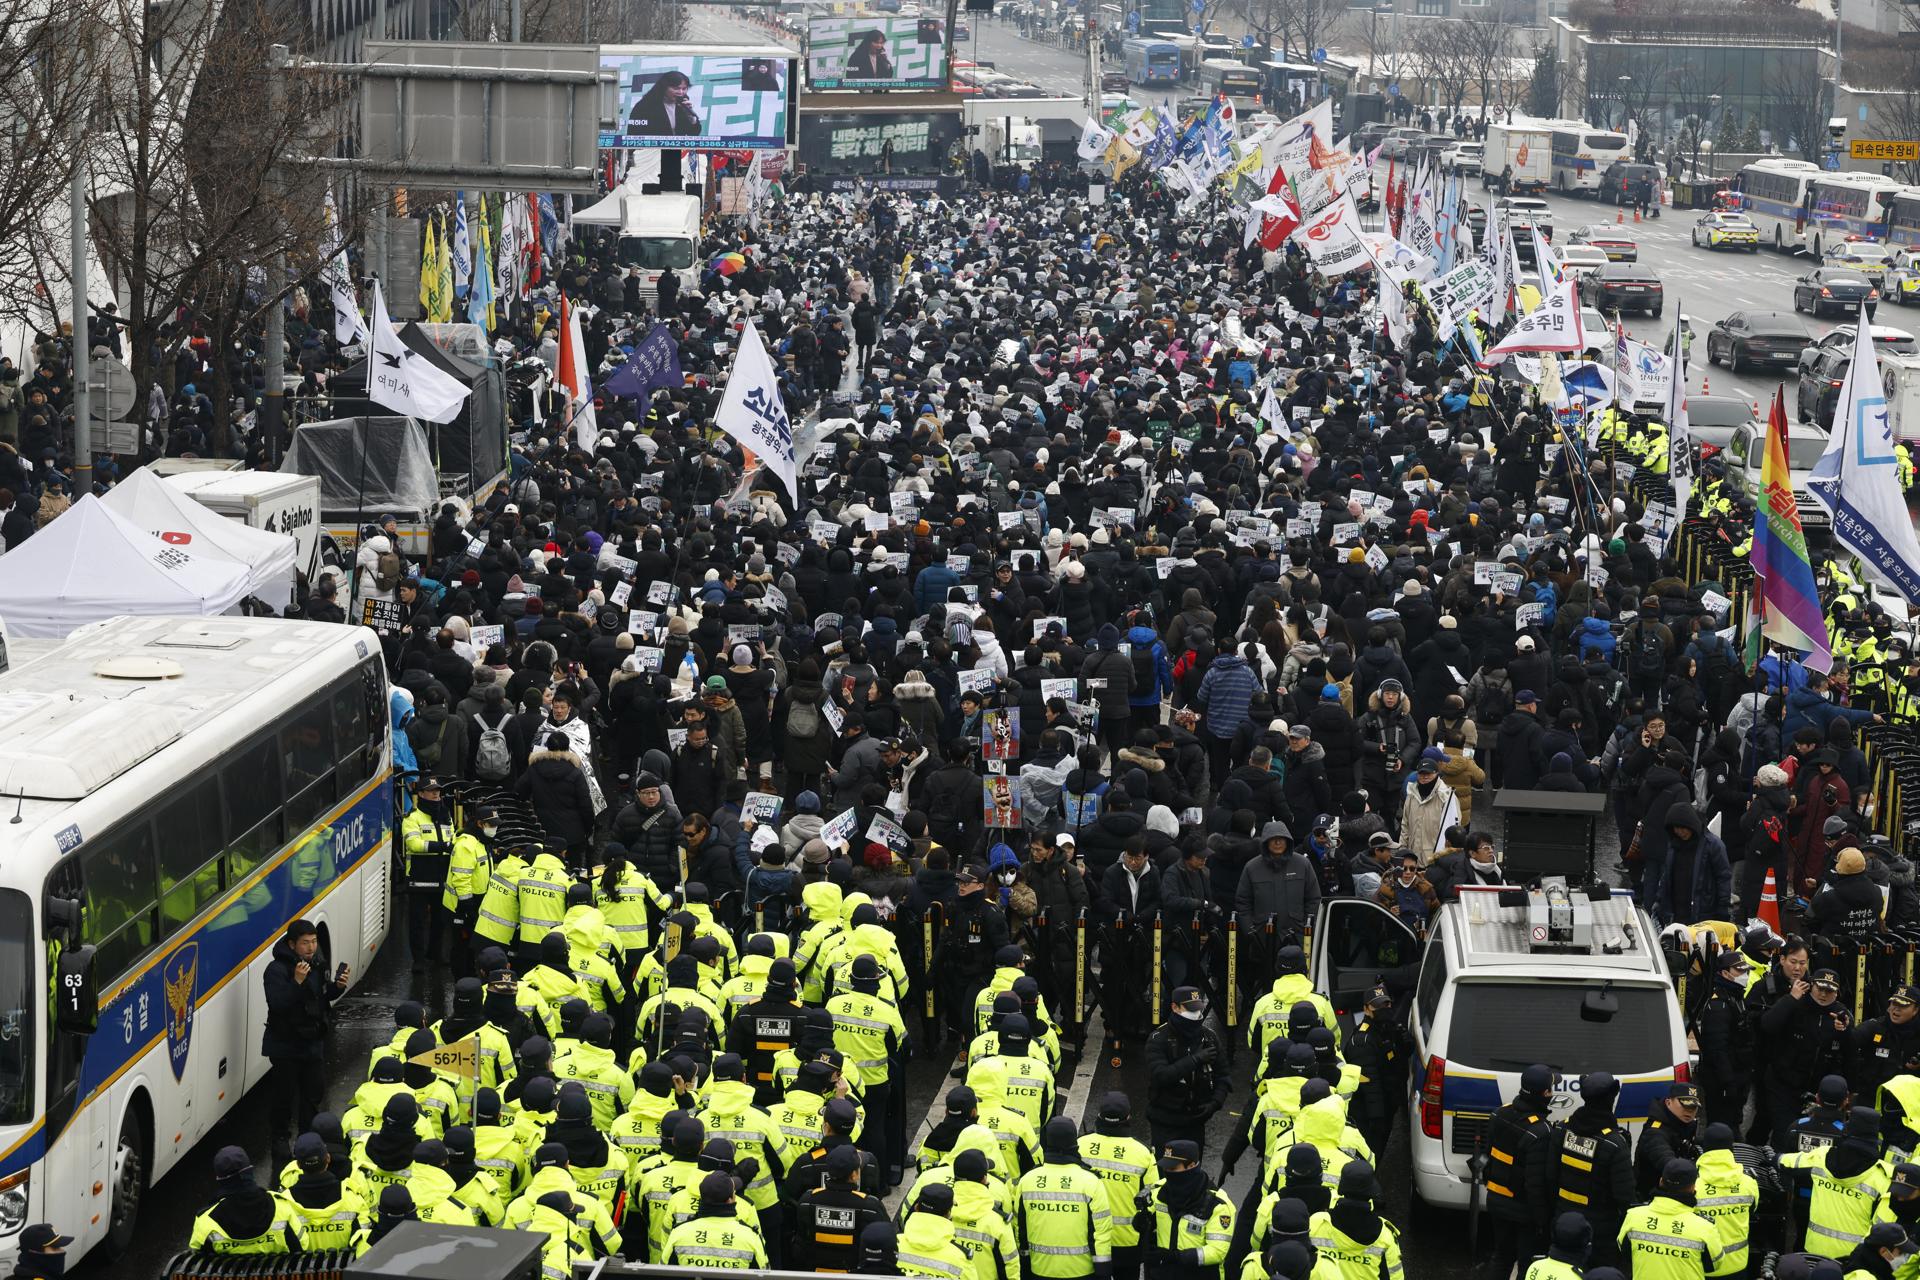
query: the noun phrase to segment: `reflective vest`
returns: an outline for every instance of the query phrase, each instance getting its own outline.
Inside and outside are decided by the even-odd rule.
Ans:
[[[1130,1136],[1092,1133],[1078,1139],[1081,1162],[1094,1172],[1107,1187],[1111,1224],[1111,1241],[1114,1248],[1132,1247],[1140,1242],[1140,1234],[1134,1223],[1137,1193],[1153,1190],[1162,1180],[1155,1159],[1147,1147]]]
[[[1028,1270],[1035,1276],[1058,1280],[1089,1275],[1110,1265],[1112,1244],[1109,1193],[1099,1176],[1075,1163],[1050,1163],[1030,1170],[1017,1181],[1015,1192],[1017,1227],[1026,1245]]]
[[[596,879],[594,886],[594,902],[615,934],[615,945],[626,957],[651,945],[648,918],[649,905],[663,912],[671,906],[671,901],[648,876],[627,865],[610,893],[605,891]]]
[[[1549,1258],[1543,1258],[1534,1262],[1525,1273],[1524,1280],[1582,1280],[1582,1272],[1566,1263]]]
[[[1030,1025],[1030,1051],[1045,1062],[1051,1074],[1057,1079],[1061,1065],[1061,1052],[1058,1031],[1050,1026],[1034,1030]],[[990,1029],[975,1036],[968,1045],[966,1063],[969,1069],[980,1060],[1000,1054],[998,1031]]]
[[[954,1242],[969,1258],[969,1280],[998,1280],[1019,1275],[1020,1270],[1019,1243],[1000,1205],[1003,1195],[1010,1207],[1011,1190],[1005,1184],[994,1178],[993,1185],[964,1179],[953,1184],[955,1199],[951,1216]]]
[[[475,1163],[492,1176],[501,1196],[509,1198],[517,1196],[528,1176],[529,1154],[520,1132],[511,1125],[477,1125],[473,1127],[475,1143]]]
[[[509,853],[492,864],[485,894],[480,905],[474,928],[476,934],[494,943],[511,947],[517,936],[519,919],[518,890],[520,878],[527,872],[527,864],[518,854]]]
[[[1734,1274],[1743,1274],[1747,1267],[1751,1230],[1751,1215],[1758,1202],[1758,1184],[1725,1149],[1702,1152],[1698,1161],[1699,1173],[1694,1209],[1697,1214],[1713,1223],[1718,1233],[1722,1270]]]
[[[825,1007],[834,1020],[834,1044],[845,1056],[849,1076],[857,1070],[859,1082],[864,1086],[883,1085],[888,1082],[890,1054],[905,1042],[906,1031],[898,1010],[881,996],[847,992],[830,998]]]
[[[1391,1222],[1381,1217],[1381,1231],[1372,1243],[1357,1241],[1335,1226],[1329,1213],[1322,1211],[1312,1215],[1309,1222],[1309,1240],[1324,1262],[1331,1262],[1343,1280],[1405,1280],[1397,1229]]]
[[[746,1269],[765,1268],[768,1264],[764,1243],[759,1233],[731,1214],[726,1216],[708,1215],[694,1218],[673,1229],[660,1260],[662,1264],[705,1269]]]
[[[1313,991],[1310,980],[1301,974],[1285,974],[1275,980],[1270,991],[1260,997],[1250,1013],[1248,1023],[1248,1044],[1257,1050],[1256,1062],[1265,1062],[1268,1047],[1273,1041],[1287,1033],[1290,1014],[1294,1004],[1304,1001],[1312,1004],[1319,1012],[1322,1024],[1334,1032],[1337,1045],[1341,1033],[1331,1005],[1325,996]]]
[[[1172,1215],[1160,1194],[1156,1193],[1152,1200],[1154,1248],[1177,1256],[1172,1259],[1186,1267],[1214,1268],[1215,1275],[1224,1263],[1233,1234],[1235,1217],[1234,1208],[1224,1193],[1216,1189],[1205,1218],[1192,1214]],[[1192,1251],[1197,1251],[1197,1262],[1193,1261]],[[1151,1270],[1156,1263],[1149,1261],[1148,1265]]]
[[[521,1195],[508,1206],[502,1225],[510,1229],[523,1229],[534,1216],[540,1199],[557,1191],[565,1192],[578,1210],[577,1221],[590,1233],[596,1257],[619,1253],[623,1242],[620,1231],[616,1229],[606,1207],[596,1198],[579,1190],[567,1169],[551,1166],[535,1171]]]
[[[228,1236],[214,1218],[218,1202],[195,1220],[188,1246],[197,1251],[219,1254],[281,1254],[299,1252],[305,1247],[299,1232],[299,1217],[290,1201],[281,1193],[269,1192],[274,1204],[273,1219],[268,1228],[257,1236],[242,1239]]]
[[[461,1039],[474,1038],[478,1041],[480,1086],[498,1091],[516,1076],[512,1046],[504,1031],[491,1023],[484,1023]],[[470,1118],[475,1088],[473,1075],[463,1072],[441,1074],[441,1079],[453,1088],[459,1100],[460,1115]],[[437,1022],[430,1028],[439,1044],[447,1043],[442,1022]]]
[[[416,806],[404,818],[401,825],[404,871],[409,879],[414,878],[417,863],[423,875],[430,865],[437,869],[436,860],[450,857],[452,844],[460,832],[450,819],[436,823],[423,807]],[[445,847],[439,850],[432,849],[436,843]]]
[[[338,1200],[331,1204],[315,1208],[304,1206],[289,1194],[287,1204],[298,1225],[298,1231],[304,1248],[310,1252],[349,1248],[367,1212],[367,1205],[351,1185],[342,1183]]]
[[[525,869],[517,882],[518,936],[520,944],[537,947],[546,934],[560,929],[565,915],[568,876],[565,864],[552,853],[541,852]]]
[[[484,841],[473,833],[461,833],[454,840],[441,901],[447,911],[460,911],[476,899],[483,899],[491,883],[491,858]]]
[[[1722,1267],[1720,1236],[1713,1223],[1683,1203],[1658,1194],[1649,1203],[1626,1211],[1616,1241],[1631,1265],[1631,1274],[1638,1280],[1699,1280]]]
[[[700,1114],[709,1141],[723,1137],[733,1143],[737,1159],[752,1156],[760,1166],[742,1193],[755,1210],[764,1210],[777,1202],[779,1190],[775,1180],[783,1176],[787,1165],[783,1158],[785,1143],[781,1131],[766,1112],[754,1105],[754,1089],[738,1080],[712,1080],[709,1085]]]
[[[665,1263],[668,1239],[675,1227],[669,1207],[674,1195],[687,1188],[696,1188],[707,1171],[697,1161],[675,1157],[650,1168],[635,1181],[629,1200],[627,1226],[632,1230],[637,1222],[631,1215],[637,1210],[642,1214],[637,1223],[644,1225],[647,1235],[648,1259],[657,1263]]]
[[[568,1171],[581,1192],[594,1198],[611,1216],[630,1175],[630,1166],[624,1154],[613,1143],[608,1143],[606,1161],[598,1166],[570,1165]]]
[[[552,1062],[555,1081],[578,1080],[585,1089],[592,1107],[594,1127],[604,1133],[609,1130],[617,1118],[632,1102],[635,1092],[634,1080],[619,1064],[612,1050],[581,1042]]]
[[[950,1218],[929,1212],[913,1212],[906,1215],[897,1243],[895,1271],[902,1276],[932,1278],[936,1280],[963,1280],[971,1269],[969,1255],[954,1242],[953,1224]]]
[[[966,1076],[971,1086],[973,1081],[989,1073],[997,1075],[1002,1085],[1003,1105],[1021,1115],[1037,1130],[1053,1115],[1055,1087],[1052,1074],[1043,1060],[1030,1053],[1016,1056],[997,1054],[974,1064]]]
[[[1823,1257],[1842,1259],[1864,1240],[1871,1226],[1878,1201],[1887,1194],[1891,1181],[1891,1168],[1880,1160],[1859,1174],[1843,1180],[1828,1173],[1826,1166],[1833,1147],[1824,1145],[1818,1149],[1787,1154],[1779,1158],[1781,1168],[1809,1170],[1811,1180],[1811,1199],[1807,1211],[1807,1228],[1803,1251]]]

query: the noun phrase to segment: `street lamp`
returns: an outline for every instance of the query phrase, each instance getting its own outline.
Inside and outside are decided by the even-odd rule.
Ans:
[[[1622,125],[1622,132],[1626,131],[1626,127],[1630,122],[1630,115],[1628,105],[1628,88],[1632,80],[1631,76],[1627,74],[1622,74],[1617,77],[1618,89],[1618,97],[1620,105]]]
[[[1718,121],[1718,113],[1723,96],[1716,93],[1709,95],[1709,128],[1716,128]],[[1706,143],[1708,162],[1707,177],[1711,180],[1714,175],[1714,143],[1710,140]]]

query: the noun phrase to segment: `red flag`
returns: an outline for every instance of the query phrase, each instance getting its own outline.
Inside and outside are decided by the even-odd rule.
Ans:
[[[1268,194],[1280,197],[1288,210],[1285,216],[1263,215],[1257,239],[1264,250],[1278,250],[1292,233],[1304,220],[1284,171],[1277,166],[1268,186]]]
[[[562,290],[559,296],[559,306],[557,326],[558,344],[557,382],[566,394],[570,409],[583,383],[574,358],[573,344],[569,341],[569,327],[570,307],[566,296]]]
[[[1389,232],[1397,237],[1400,210],[1398,194],[1395,181],[1395,158],[1389,157],[1389,170],[1385,184],[1385,190],[1381,203],[1388,222]]]

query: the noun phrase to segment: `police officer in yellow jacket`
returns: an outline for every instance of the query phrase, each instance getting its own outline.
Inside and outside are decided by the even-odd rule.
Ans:
[[[954,1186],[939,1182],[924,1188],[910,1211],[905,1214],[897,1239],[896,1268],[900,1276],[927,1277],[933,1280],[964,1280],[970,1270],[970,1261],[966,1252],[955,1243],[952,1216],[955,1200]]]
[[[833,1044],[846,1055],[849,1077],[857,1072],[866,1118],[862,1144],[877,1157],[884,1176],[902,1165],[902,1155],[893,1139],[892,1106],[892,1062],[906,1052],[908,1035],[898,1010],[881,995],[882,971],[875,957],[864,953],[855,959],[849,972],[852,990],[831,996],[826,1007],[833,1020]]]
[[[451,939],[448,965],[455,976],[471,972],[473,948],[472,938],[480,907],[491,881],[490,845],[498,830],[495,812],[489,805],[473,805],[464,812],[464,829],[454,838],[449,856],[440,906],[449,918],[446,927]]]
[[[1233,1238],[1235,1215],[1231,1201],[1213,1183],[1201,1166],[1199,1144],[1187,1139],[1177,1139],[1168,1145],[1157,1161],[1163,1181],[1147,1195],[1153,1223],[1147,1270],[1157,1280],[1219,1280]]]
[[[1349,1160],[1340,1172],[1336,1199],[1330,1209],[1313,1214],[1308,1225],[1310,1241],[1324,1263],[1331,1263],[1342,1280],[1405,1280],[1397,1227],[1378,1213],[1374,1206],[1379,1192],[1372,1166],[1364,1160]]]
[[[518,935],[519,919],[519,882],[529,869],[525,855],[530,851],[524,845],[515,845],[496,857],[492,864],[486,890],[477,911],[474,934],[503,948],[513,949]]]
[[[1021,1176],[1015,1190],[1016,1229],[1025,1243],[1028,1267],[1033,1275],[1048,1280],[1072,1280],[1090,1275],[1105,1280],[1111,1267],[1111,1217],[1108,1194],[1103,1181],[1080,1163],[1077,1128],[1070,1117],[1062,1116],[1049,1120],[1041,1136],[1045,1162]]]
[[[1524,1280],[1582,1280],[1585,1266],[1591,1251],[1592,1229],[1583,1216],[1574,1212],[1563,1212],[1553,1225],[1550,1235],[1547,1254],[1533,1262],[1524,1273]]]
[[[765,1269],[769,1262],[760,1234],[741,1220],[735,1209],[735,1184],[730,1174],[716,1171],[707,1173],[699,1184],[699,1207],[695,1217],[675,1227],[667,1239],[663,1265],[705,1269]]]
[[[219,1198],[194,1221],[189,1243],[193,1250],[219,1254],[279,1254],[300,1252],[304,1247],[298,1214],[288,1198],[264,1188],[256,1181],[253,1165],[243,1149],[229,1145],[214,1156],[213,1171]]]
[[[564,920],[569,877],[566,865],[559,856],[543,849],[527,865],[517,883],[517,920],[519,953],[523,968],[529,968],[538,957],[541,944],[547,935],[560,930]]]
[[[1699,1178],[1693,1207],[1697,1213],[1711,1221],[1719,1232],[1722,1255],[1722,1275],[1738,1277],[1747,1275],[1754,1215],[1759,1202],[1758,1181],[1739,1164],[1732,1150],[1734,1131],[1727,1124],[1713,1123],[1704,1129],[1697,1163]]]
[[[362,1256],[402,1222],[419,1220],[411,1194],[405,1186],[396,1184],[384,1187],[379,1194],[374,1215],[356,1234],[351,1246],[355,1256]]]
[[[1666,1163],[1651,1201],[1628,1211],[1615,1239],[1637,1280],[1703,1280],[1724,1270],[1719,1229],[1692,1208],[1698,1181],[1698,1169],[1692,1160],[1673,1158]]]
[[[1892,1179],[1890,1166],[1880,1157],[1880,1113],[1865,1105],[1851,1108],[1842,1136],[1830,1145],[1782,1156],[1778,1164],[1810,1188],[1804,1251],[1821,1257],[1844,1258],[1866,1237],[1878,1202],[1886,1194]]]
[[[1095,1132],[1081,1136],[1078,1142],[1081,1162],[1104,1181],[1110,1196],[1113,1280],[1138,1280],[1142,1251],[1142,1235],[1136,1223],[1140,1195],[1153,1193],[1162,1179],[1155,1157],[1145,1145],[1131,1135],[1131,1105],[1125,1092],[1111,1091],[1100,1100]]]
[[[305,1133],[293,1142],[293,1156],[300,1173],[292,1185],[284,1187],[285,1197],[299,1225],[299,1234],[306,1250],[317,1251],[349,1248],[369,1209],[357,1188],[343,1182],[338,1172],[331,1168],[331,1156],[324,1140],[316,1133]]]
[[[426,777],[417,784],[415,806],[401,822],[402,861],[404,874],[409,887],[407,917],[409,946],[414,974],[424,974],[429,960],[437,956],[447,918],[435,909],[437,891],[444,894],[453,847],[459,832],[439,778]]]

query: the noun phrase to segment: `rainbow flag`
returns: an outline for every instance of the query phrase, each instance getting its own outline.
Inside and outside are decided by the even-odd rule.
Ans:
[[[1748,615],[1759,623],[1748,627],[1747,640],[1749,665],[1757,661],[1765,639],[1807,655],[1806,665],[1821,672],[1831,668],[1831,656],[1823,614],[1794,497],[1787,457],[1787,422],[1782,391],[1778,389],[1770,411],[1752,549],[1752,562],[1757,580],[1755,606]]]

